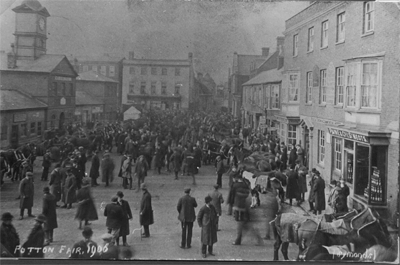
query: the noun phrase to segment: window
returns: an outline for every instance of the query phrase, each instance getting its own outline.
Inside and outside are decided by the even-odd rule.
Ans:
[[[298,74],[289,74],[289,101],[298,101],[298,95],[299,81]]]
[[[328,46],[328,21],[324,21],[323,23],[322,21],[321,30],[321,47],[324,48]]]
[[[334,166],[335,170],[343,171],[342,170],[342,139],[338,138],[335,137],[334,140]]]
[[[70,96],[74,96],[74,88],[73,83],[71,83],[69,84]]]
[[[133,67],[129,67],[129,71],[130,75],[134,75],[135,73],[135,67],[131,66]]]
[[[312,72],[307,72],[307,76],[306,85],[307,85],[306,92],[306,103],[312,103],[312,93],[313,81]]]
[[[57,91],[58,87],[57,89],[58,85],[57,82],[53,82],[53,86],[51,90],[50,95],[54,96],[57,95]]]
[[[151,70],[151,74],[153,75],[157,75],[157,68],[156,67],[152,67]]]
[[[129,94],[134,94],[134,84],[135,83],[131,82],[129,84]]]
[[[378,103],[378,63],[363,63],[362,66],[361,90],[361,107],[373,108],[377,108],[378,106],[377,101]]]
[[[145,67],[141,67],[141,75],[147,75],[147,68]]]
[[[88,70],[88,65],[83,65],[83,72],[87,72],[89,69]]]
[[[321,70],[320,73],[320,103],[326,103],[326,99],[327,79],[327,75],[326,70]]]
[[[296,144],[296,126],[294,125],[288,125],[288,143],[293,145],[294,147]]]
[[[355,64],[349,64],[347,65],[346,66],[346,105],[348,107],[355,107],[356,101],[356,68],[357,68]]]
[[[175,70],[175,76],[180,76],[180,68],[176,67]]]
[[[163,67],[165,68],[162,68],[162,75],[167,75],[167,68]]]
[[[307,50],[308,52],[313,51],[314,37],[314,27],[312,27],[308,29],[308,41]]]
[[[264,89],[265,96],[264,101],[264,107],[268,109],[269,109],[273,106],[270,106],[270,95],[272,95],[271,89],[271,85],[264,85],[263,89]],[[245,94],[247,94],[246,92],[245,90]]]
[[[151,82],[151,94],[156,94],[156,82]]]
[[[92,65],[88,65],[88,71],[92,71],[93,66]]]
[[[140,94],[146,94],[146,82],[144,81],[141,82],[140,90]]]
[[[106,66],[102,65],[101,67],[100,65],[100,74],[106,76],[107,74]]]
[[[37,122],[37,135],[42,135],[42,122]]]
[[[30,125],[30,134],[35,134],[36,128],[36,123],[34,122],[33,121]]]
[[[62,87],[61,96],[65,96],[66,94],[66,83],[62,83]]]
[[[298,34],[297,34],[293,36],[293,56],[297,56],[298,54]]]
[[[175,85],[175,89],[174,93],[175,95],[179,95],[180,93],[180,89],[182,85],[183,84],[178,84],[180,83],[176,84]]]
[[[374,2],[364,2],[364,7],[363,22],[364,20],[363,27],[363,34],[371,32],[374,30]]]
[[[96,72],[97,74],[98,70],[98,69],[97,65],[93,65],[92,67],[92,71]]]
[[[335,89],[335,104],[343,104],[344,83],[344,67],[338,67],[336,68]]]
[[[344,42],[345,38],[345,12],[342,13],[337,15],[337,31],[336,42]]]
[[[21,124],[21,136],[28,136],[27,125],[28,124],[25,123]]]
[[[3,140],[7,140],[8,138],[8,126],[3,124],[2,123],[1,130],[1,134],[0,139]]]
[[[272,107],[274,109],[279,109],[280,107],[280,96],[279,85],[272,85],[271,87],[271,91]]]
[[[281,138],[284,139],[285,139],[286,135],[286,131],[285,124],[283,123],[281,123]]]
[[[325,153],[325,132],[322,130],[318,130],[318,161],[321,165],[322,164],[324,163]]]
[[[167,83],[166,82],[162,82],[161,85],[161,93],[162,95],[166,95],[167,93],[166,94],[167,88]]]
[[[114,77],[115,75],[115,66],[109,66],[109,75],[110,77]]]

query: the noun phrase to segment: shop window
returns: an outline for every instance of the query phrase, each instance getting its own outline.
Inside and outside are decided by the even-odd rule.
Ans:
[[[344,67],[337,67],[336,70],[336,76],[335,81],[336,79],[335,88],[335,104],[343,104],[344,83]]]
[[[307,78],[306,82],[307,86],[306,93],[306,103],[310,103],[311,105],[312,101],[312,91],[313,83],[312,72],[307,72]]]
[[[298,34],[295,34],[293,37],[293,57],[297,56],[298,54]]]
[[[162,95],[166,95],[167,93],[167,83],[166,82],[162,82],[161,85],[161,93]]]
[[[36,133],[36,123],[34,122],[33,121],[30,125],[30,133],[31,135]]]
[[[3,124],[2,123],[1,130],[1,140],[7,140],[8,138],[8,126]]]
[[[342,139],[338,138],[333,138],[334,142],[334,158],[333,156],[334,162],[334,169],[340,171],[342,171]]]
[[[294,146],[296,145],[296,126],[294,125],[288,125],[288,143]]]
[[[373,32],[374,28],[374,3],[372,2],[364,2],[363,24],[363,34],[370,33],[368,32]]]
[[[313,51],[314,43],[314,27],[312,27],[308,29],[308,40],[307,51],[309,52]]]
[[[42,122],[38,122],[37,125],[37,135],[42,135]]]
[[[336,41],[337,43],[344,42],[345,40],[345,12],[342,13],[337,15],[337,26],[336,37]]]
[[[162,70],[162,75],[167,75],[167,68],[163,67]]]
[[[155,95],[156,93],[156,82],[151,82],[151,94]]]
[[[318,163],[322,164],[324,163],[325,153],[325,132],[322,130],[318,130]]]
[[[299,80],[299,75],[297,74],[289,74],[289,94],[289,101],[298,101]]]
[[[21,125],[21,136],[24,137],[28,136],[27,125],[28,124],[24,123],[22,124]]]
[[[322,21],[321,30],[321,48],[324,48],[328,46],[328,21],[324,21],[323,23]]]
[[[326,69],[320,71],[320,103],[322,104],[326,103],[327,91],[327,73]]]

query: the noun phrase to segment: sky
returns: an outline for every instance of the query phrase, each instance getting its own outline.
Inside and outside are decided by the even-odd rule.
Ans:
[[[261,54],[261,47],[270,47],[270,52],[274,52],[276,48],[276,36],[282,36],[285,29],[285,21],[309,5],[310,1],[275,1],[269,2],[249,1],[234,1],[146,0],[39,0],[42,6],[46,7],[51,16],[47,19],[47,54],[64,54],[70,56],[95,56],[107,53],[114,56],[128,58],[129,51],[134,51],[136,58],[163,59],[186,59],[189,52],[193,52],[195,71],[210,74],[217,84],[221,84],[227,81],[228,75],[228,70],[232,65],[234,52],[241,54]],[[0,50],[7,52],[11,51],[10,44],[14,42],[15,20],[15,14],[12,9],[21,4],[23,0],[0,0]]]

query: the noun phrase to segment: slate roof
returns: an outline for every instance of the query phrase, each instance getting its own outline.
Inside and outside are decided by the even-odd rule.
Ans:
[[[78,77],[75,79],[78,81],[91,81],[104,82],[108,82],[117,83],[119,82],[112,79],[100,74],[93,71],[88,71],[86,72],[80,73]]]
[[[49,107],[46,104],[39,101],[31,97],[16,90],[0,90],[0,111],[13,110],[33,109],[40,108],[45,108]]]
[[[282,81],[282,74],[281,70],[273,69],[271,70],[262,72],[242,85],[242,86],[251,85],[255,85],[267,83],[278,82]]]
[[[43,54],[45,55],[41,55],[38,59],[19,63],[20,61],[16,62],[18,63],[18,67],[14,69],[2,69],[0,70],[15,71],[38,72],[40,72],[51,73],[61,62],[64,58],[69,62],[65,55],[63,55]],[[73,69],[72,65],[71,66]]]
[[[76,94],[76,99],[75,104],[78,105],[101,105],[103,104],[99,99],[98,101],[95,97],[84,91],[78,91],[77,89]]]
[[[266,59],[267,57],[260,55],[244,55],[238,54],[238,75],[250,75],[250,66],[253,61],[257,59]]]

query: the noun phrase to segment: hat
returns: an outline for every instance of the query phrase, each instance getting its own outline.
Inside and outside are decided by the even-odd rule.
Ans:
[[[320,176],[320,173],[317,169],[314,173],[318,176]]]
[[[4,213],[3,214],[1,220],[4,221],[11,220],[13,219],[13,215],[10,214],[12,213],[6,212]]]
[[[185,187],[184,190],[185,193],[189,193],[191,190],[191,188],[189,187]]]
[[[117,202],[118,201],[118,197],[117,196],[114,196],[111,198],[111,202]]]
[[[49,187],[44,187],[43,190],[43,192],[47,193],[51,191],[50,190]]]
[[[217,185],[216,183],[213,187],[216,189],[220,188],[219,187],[218,183]]]
[[[147,190],[147,187],[145,183],[142,183],[140,186],[141,189],[143,190]]]
[[[212,201],[212,199],[209,195],[205,197],[205,203],[208,203]]]
[[[41,214],[40,214],[34,219],[37,221],[42,223],[46,222],[47,219],[45,215]]]
[[[101,238],[105,241],[111,241],[113,237],[113,235],[109,233],[106,233],[102,235]]]
[[[26,176],[33,176],[33,173],[29,171],[27,173],[26,171]]]
[[[317,171],[316,168],[312,168],[311,172],[314,173],[318,172]]]
[[[123,198],[124,196],[123,192],[122,191],[118,191],[117,194],[118,197]]]
[[[82,234],[85,238],[90,237],[93,235],[93,232],[91,228],[92,227],[86,226],[83,228]]]

